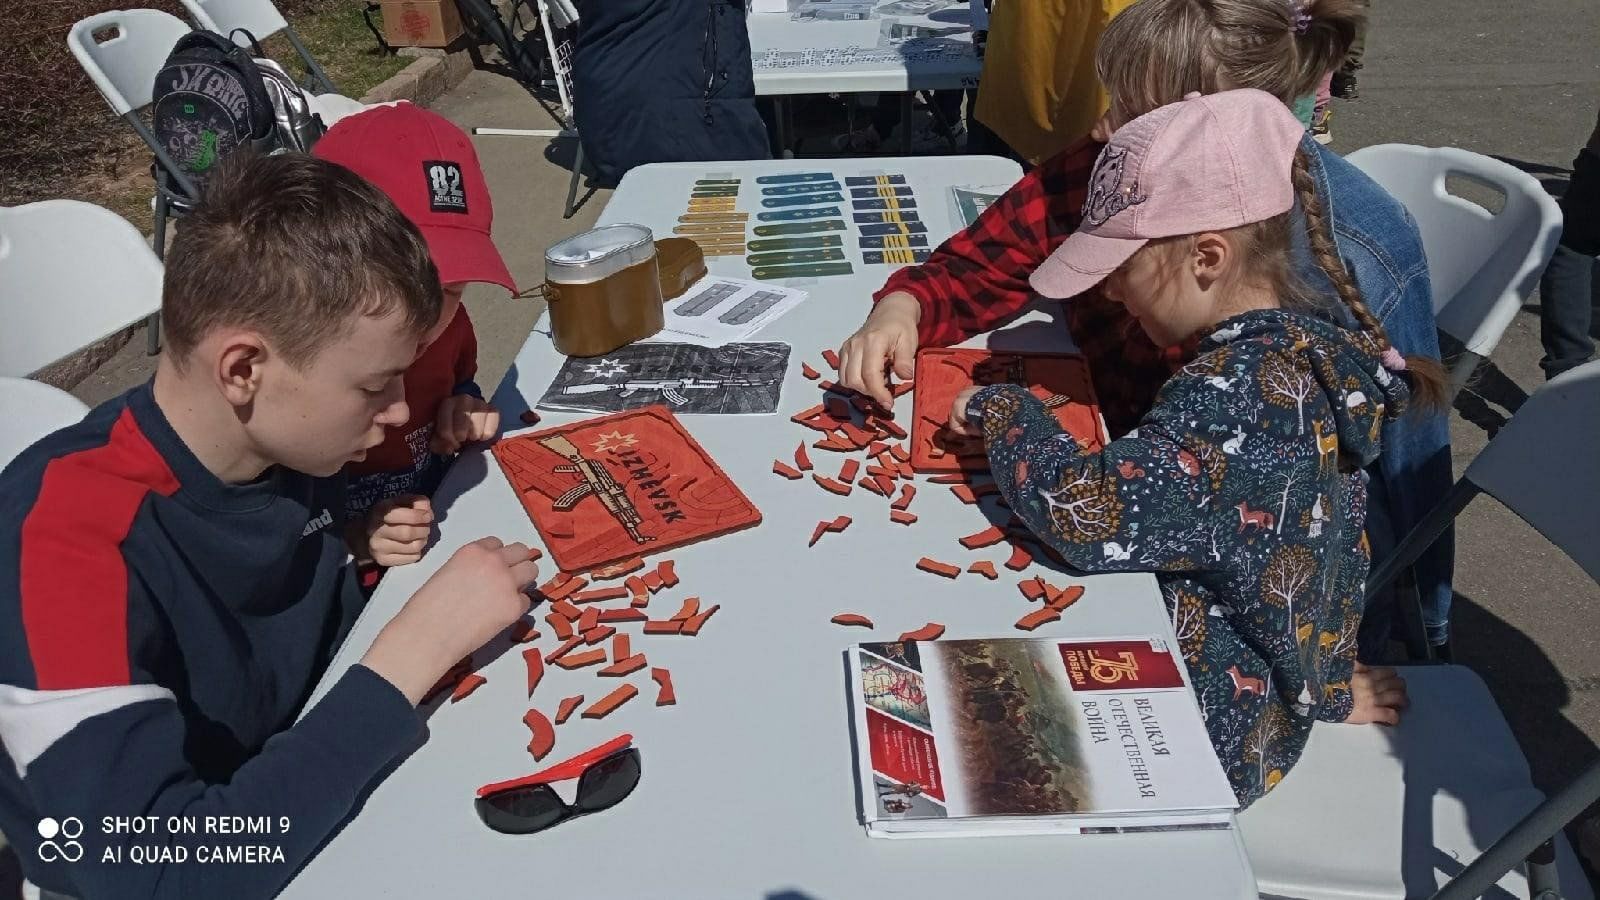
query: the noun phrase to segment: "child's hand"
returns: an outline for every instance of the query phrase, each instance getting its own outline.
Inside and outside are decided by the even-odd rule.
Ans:
[[[840,383],[843,387],[864,393],[886,410],[892,410],[894,400],[885,376],[885,366],[891,365],[896,376],[902,379],[913,377],[921,308],[919,302],[912,295],[896,292],[879,301],[860,329],[846,340],[839,349],[839,367]]]
[[[490,536],[461,547],[432,575],[379,634],[361,662],[399,689],[413,704],[418,703],[452,665],[475,650],[527,612],[531,601],[523,590],[537,579],[538,569],[524,543],[505,545]]]
[[[435,432],[430,444],[430,451],[438,455],[453,455],[466,443],[491,440],[498,431],[500,418],[498,410],[482,399],[467,394],[455,394],[444,400],[440,405],[436,415]]]
[[[381,502],[370,511],[367,522],[367,550],[373,562],[385,568],[416,563],[421,556],[431,533],[433,518],[430,499],[417,495],[400,495]]]
[[[976,385],[965,389],[958,393],[953,402],[947,428],[955,433],[968,436],[977,436],[981,433],[967,420],[966,411],[972,397],[980,390]]]
[[[1373,668],[1357,662],[1350,683],[1352,698],[1352,712],[1346,720],[1347,724],[1376,724],[1398,725],[1400,717],[1400,711],[1409,705],[1404,681],[1395,669],[1387,667]]]

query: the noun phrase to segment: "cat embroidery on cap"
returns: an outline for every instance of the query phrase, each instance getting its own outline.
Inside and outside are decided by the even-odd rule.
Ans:
[[[430,211],[467,214],[467,203],[461,168],[457,163],[449,161],[424,161],[423,166],[428,190]]]
[[[1097,160],[1090,179],[1090,190],[1082,212],[1083,221],[1091,226],[1100,226],[1117,214],[1131,206],[1145,202],[1147,197],[1139,191],[1137,181],[1132,186],[1124,187],[1122,182],[1126,167],[1128,150],[1108,144],[1104,149]]]

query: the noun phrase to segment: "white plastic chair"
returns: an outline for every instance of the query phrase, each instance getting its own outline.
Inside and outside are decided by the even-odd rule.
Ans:
[[[1456,148],[1431,148],[1401,144],[1382,144],[1351,152],[1347,159],[1396,197],[1417,221],[1428,262],[1438,327],[1467,350],[1452,368],[1453,387],[1459,391],[1480,360],[1490,355],[1517,312],[1532,294],[1560,236],[1562,217],[1558,206],[1535,178],[1499,160]],[[1504,195],[1504,208],[1498,214],[1445,190],[1449,175],[1468,179]]]
[[[282,32],[302,61],[311,77],[311,85],[317,93],[337,94],[337,89],[300,39],[294,30],[271,0],[182,0],[183,5],[198,26],[206,30],[229,36],[240,46],[249,49],[249,41],[242,35],[233,35],[235,29],[242,29],[259,41],[264,41],[272,35]]]
[[[1483,895],[1496,883],[1516,897],[1537,896],[1558,871],[1562,898],[1592,898],[1592,892],[1560,830],[1600,795],[1600,762],[1548,801],[1532,784],[1526,760],[1501,712],[1480,678],[1462,666],[1420,666],[1403,669],[1411,702],[1398,728],[1315,724],[1301,760],[1272,792],[1239,815],[1240,826],[1262,893],[1312,899],[1428,897],[1444,881],[1455,878],[1440,896],[1456,900]],[[1475,459],[1444,501],[1413,530],[1368,583],[1369,591],[1386,584],[1426,549],[1479,492],[1489,494],[1522,517],[1600,582],[1600,467],[1592,463],[1600,440],[1600,360],[1562,374],[1535,392]],[[1513,870],[1553,848],[1555,863]]]
[[[138,230],[118,215],[92,204],[68,200],[54,200],[0,209],[0,320],[0,375],[24,376],[136,322],[159,314],[164,268]]]
[[[70,394],[48,385],[26,379],[0,376],[0,421],[7,423],[0,430],[0,470],[4,468],[23,451],[46,435],[77,422],[88,412],[88,408]]]
[[[184,21],[155,9],[109,10],[78,21],[70,30],[67,40],[70,50],[115,114],[124,119],[156,155],[156,189],[153,205],[154,250],[159,259],[164,253],[168,219],[198,199],[198,188],[177,165],[138,114],[152,102],[155,78],[177,40],[192,30]],[[159,348],[159,321],[152,317],[147,330],[148,352],[154,354]],[[96,40],[94,34],[114,30],[115,34],[103,41]]]

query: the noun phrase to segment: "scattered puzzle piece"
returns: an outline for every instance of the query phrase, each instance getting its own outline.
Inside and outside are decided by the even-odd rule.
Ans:
[[[1010,557],[1005,564],[1006,568],[1015,571],[1020,571],[1028,567],[1032,562],[1032,555],[1024,548],[1018,544],[1012,544],[1013,549]]]
[[[543,557],[543,551],[537,547],[530,547],[529,550],[527,559],[530,561],[536,561]]]
[[[798,480],[803,477],[802,473],[780,461],[774,460],[772,472],[790,480]]]
[[[628,634],[624,633],[619,633],[612,638],[611,656],[612,662],[617,662],[632,655],[631,648],[631,640]]]
[[[510,628],[509,637],[512,643],[519,644],[529,642],[539,638],[539,632],[534,629],[533,625],[525,620],[520,619]]]
[[[1020,592],[1031,602],[1038,602],[1046,596],[1047,590],[1042,578],[1036,578],[1022,580],[1018,585]]]
[[[929,622],[921,628],[903,633],[899,637],[899,641],[930,641],[938,639],[945,632],[945,625]]]
[[[1031,631],[1042,625],[1059,620],[1061,611],[1048,607],[1044,607],[1024,616],[1015,623],[1016,628],[1026,631]]]
[[[552,628],[558,640],[566,641],[572,639],[574,635],[571,620],[554,612],[545,615],[545,620]]]
[[[863,615],[851,613],[842,613],[832,617],[830,620],[833,624],[844,626],[854,626],[870,628],[874,627],[873,623],[871,619]]]
[[[1063,611],[1078,601],[1085,594],[1085,588],[1080,585],[1072,585],[1049,596],[1047,602],[1048,607],[1059,612]]]
[[[455,686],[451,699],[452,703],[458,702],[471,694],[487,682],[485,677],[474,672],[463,677]]]
[[[823,351],[821,355],[831,368],[838,372],[840,362],[839,357],[834,350],[829,349]]]
[[[967,572],[972,573],[979,574],[990,580],[996,580],[998,575],[993,562],[987,561],[976,562],[969,566]]]
[[[600,622],[613,624],[624,622],[645,621],[649,616],[644,610],[631,607],[611,610],[602,610],[600,616]]]
[[[593,570],[589,573],[589,577],[595,580],[611,580],[638,571],[644,567],[643,559],[635,557],[631,559],[601,567]]]
[[[584,695],[580,694],[565,698],[560,701],[555,719],[555,724],[562,724],[569,718],[572,713],[584,700]]]
[[[656,571],[643,576],[642,580],[648,591],[651,594],[659,593],[665,586],[664,581]]]
[[[928,479],[929,483],[945,485],[958,484],[967,484],[970,478],[965,474],[957,473],[932,476]]]
[[[622,677],[637,671],[647,665],[647,660],[644,654],[634,654],[602,669],[597,672],[598,676],[609,677]]]
[[[523,717],[524,722],[530,730],[532,734],[528,749],[536,761],[542,760],[553,748],[555,743],[555,734],[554,727],[546,716],[536,709],[530,709]]]
[[[440,694],[448,690],[453,690],[466,677],[471,673],[472,667],[470,656],[463,658],[452,665],[430,689],[423,699],[424,703],[428,702]]]
[[[901,486],[899,495],[891,505],[893,509],[902,511],[907,510],[909,506],[913,501],[917,492],[916,486],[909,484],[905,484]]]
[[[584,667],[601,663],[607,661],[607,653],[605,649],[601,648],[575,653],[566,653],[555,660],[556,665],[569,670]]]
[[[694,616],[699,612],[700,606],[700,602],[698,597],[690,597],[684,600],[678,612],[670,618],[674,620],[686,620]]]
[[[551,611],[571,621],[577,621],[582,615],[582,611],[569,601],[562,599],[551,604]]]
[[[820,373],[808,364],[806,363],[802,363],[802,375],[809,380],[816,380],[820,377]]]
[[[979,549],[995,545],[1006,539],[1006,531],[998,526],[993,526],[978,533],[966,536],[958,539],[962,546],[968,549]]]
[[[664,706],[675,705],[675,694],[669,669],[654,666],[652,670],[652,678],[658,686],[658,694],[656,700],[656,706]]]
[[[582,717],[588,719],[599,719],[603,718],[638,694],[637,690],[632,684],[624,684],[590,706],[581,713]]]
[[[623,586],[577,592],[569,598],[573,604],[585,604],[620,599],[629,596],[629,591]]]
[[[661,579],[664,586],[669,588],[676,587],[679,583],[679,578],[675,572],[675,560],[663,560],[658,564],[656,573]]]
[[[596,627],[587,630],[583,632],[584,643],[591,645],[597,644],[611,637],[616,633],[616,629],[610,625],[596,625]]]
[[[582,635],[575,635],[563,641],[563,643],[550,653],[545,656],[546,663],[554,662],[583,642]]]
[[[703,625],[720,609],[720,605],[714,605],[684,621],[681,634],[688,636],[696,636]]]
[[[952,579],[956,578],[961,572],[960,567],[937,561],[927,557],[922,557],[916,565],[918,569]]]
[[[812,475],[813,479],[819,486],[833,494],[840,496],[847,496],[852,492],[852,487],[848,484],[843,484],[833,479],[815,474]]]
[[[527,669],[527,696],[531,698],[544,673],[545,664],[541,654],[537,648],[530,648],[522,652]]]
[[[684,620],[647,620],[643,628],[644,634],[679,634],[684,626]]]
[[[890,452],[897,462],[904,463],[909,463],[911,458],[910,453],[902,444],[895,444],[890,446]]]
[[[847,459],[843,465],[837,480],[843,483],[849,483],[855,479],[859,471],[859,464],[857,460],[853,459]]]
[[[890,513],[891,521],[899,524],[908,525],[914,524],[918,519],[917,515],[898,509],[893,509]]]
[[[599,625],[599,619],[600,609],[596,607],[591,606],[584,609],[575,626],[579,632],[587,632],[595,628]]]
[[[878,496],[887,496],[884,490],[879,484],[877,480],[871,476],[864,476],[856,483],[861,487]]]

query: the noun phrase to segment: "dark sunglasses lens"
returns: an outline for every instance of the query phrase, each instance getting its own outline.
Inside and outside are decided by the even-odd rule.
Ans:
[[[503,833],[524,834],[539,831],[560,822],[568,813],[566,806],[550,785],[534,785],[513,789],[475,799],[475,806],[482,821],[492,829]]]
[[[641,774],[640,756],[636,748],[627,748],[595,764],[580,779],[576,804],[583,812],[594,812],[608,808],[620,802],[630,794],[638,784]]]

